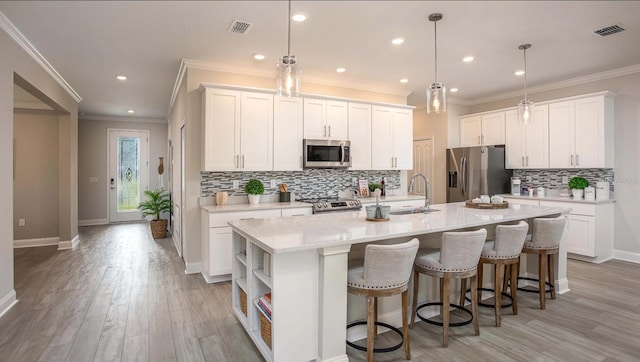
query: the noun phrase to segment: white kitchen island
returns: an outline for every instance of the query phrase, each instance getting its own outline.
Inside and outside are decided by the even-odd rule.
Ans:
[[[510,205],[509,209],[485,210],[466,208],[463,203],[432,205],[439,211],[426,214],[391,215],[389,222],[370,222],[365,220],[362,212],[336,213],[321,215],[233,221],[229,223],[233,231],[233,266],[232,297],[233,309],[239,320],[267,361],[349,361],[346,352],[347,296],[347,270],[349,255],[352,245],[374,242],[399,242],[415,237],[421,238],[421,246],[439,239],[439,234],[445,231],[471,229],[538,217],[545,217],[568,213],[570,209],[517,205]],[[272,316],[269,329],[272,342],[271,347],[262,339],[260,314],[264,315],[257,304],[257,298],[271,292]],[[567,291],[566,268],[566,247],[561,245],[557,266],[558,292]],[[270,259],[270,270],[265,270],[265,253]]]

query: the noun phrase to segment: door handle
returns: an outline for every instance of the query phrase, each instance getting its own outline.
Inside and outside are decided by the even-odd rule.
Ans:
[[[463,157],[461,159],[461,167],[462,181],[462,185],[461,192],[462,190],[462,195],[466,197],[466,170],[466,159],[467,158]]]

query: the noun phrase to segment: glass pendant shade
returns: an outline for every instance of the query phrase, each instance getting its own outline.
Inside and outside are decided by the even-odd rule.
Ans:
[[[437,114],[446,112],[447,105],[446,94],[446,89],[445,85],[441,82],[434,82],[428,87],[427,92],[427,114]]]
[[[521,101],[518,105],[518,119],[519,123],[524,124],[528,124],[534,122],[534,103],[530,100],[526,99]]]
[[[281,96],[296,97],[300,95],[300,76],[301,70],[296,60],[295,55],[287,55],[280,58],[277,65],[277,94]]]

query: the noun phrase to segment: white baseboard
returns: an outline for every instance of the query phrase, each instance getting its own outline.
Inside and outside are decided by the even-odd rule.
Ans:
[[[614,249],[613,252],[613,258],[619,260],[635,263],[639,263],[640,265],[640,253],[630,252],[622,250],[618,250]]]
[[[60,241],[58,244],[58,250],[66,250],[75,248],[79,243],[79,235],[77,235],[70,241]]]
[[[0,317],[1,317],[14,305],[18,302],[15,290],[11,290],[8,294],[1,299],[0,300]]]
[[[326,362],[349,362],[349,359],[347,355],[346,354],[342,354],[344,355],[337,356],[327,359],[321,360],[323,359],[318,358],[316,359],[317,361]]]
[[[201,262],[197,262],[193,263],[185,262],[185,274],[196,274],[201,272],[202,270],[201,266]]]
[[[206,282],[207,284],[222,282],[231,280],[231,274],[227,274],[215,276],[209,276],[202,272],[201,274]]]
[[[109,223],[108,219],[89,219],[85,220],[78,220],[78,226],[87,226],[104,225],[109,224]]]
[[[179,243],[179,241],[173,233],[171,233],[171,239],[172,239],[177,252],[180,257],[182,257],[182,253],[179,247],[178,241]]]
[[[36,247],[47,246],[58,245],[60,241],[59,237],[49,237],[47,238],[24,239],[18,240],[14,240],[14,248],[19,248]]]

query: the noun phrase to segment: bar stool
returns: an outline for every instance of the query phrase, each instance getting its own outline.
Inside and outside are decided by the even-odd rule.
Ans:
[[[525,241],[522,252],[526,254],[538,254],[539,279],[518,276],[518,280],[524,280],[537,281],[539,286],[537,290],[533,289],[517,288],[517,290],[528,292],[534,292],[539,294],[540,302],[540,309],[545,310],[545,303],[546,293],[550,293],[551,299],[556,299],[554,280],[555,280],[554,265],[554,257],[559,251],[559,245],[565,228],[566,220],[564,216],[554,218],[537,218],[533,220],[533,229],[531,241]],[[519,261],[516,270],[519,271],[520,267]],[[549,289],[545,288],[549,285]]]
[[[477,266],[487,234],[485,228],[476,231],[458,232],[443,232],[440,249],[425,249],[416,257],[414,268],[414,283],[411,328],[415,323],[416,314],[422,320],[429,323],[443,326],[443,348],[448,346],[449,313],[450,305],[450,284],[452,279],[472,278],[471,287],[471,319],[474,325],[475,335],[479,335],[479,328],[477,312],[477,273]],[[440,303],[424,303],[418,307],[419,275],[423,274],[440,278]],[[418,309],[431,305],[441,305],[442,323],[431,321],[417,314]],[[461,310],[469,312],[464,306],[452,305]],[[469,324],[464,322],[458,325]]]
[[[379,245],[371,244],[366,246],[364,260],[360,261],[350,262],[347,281],[348,293],[365,296],[367,300],[367,320],[348,324],[347,329],[356,325],[367,324],[367,349],[347,341],[348,346],[367,352],[367,361],[372,361],[374,352],[387,352],[399,349],[404,342],[406,359],[411,360],[407,318],[408,302],[408,285],[414,261],[419,245],[419,240],[415,238],[406,243],[387,245]],[[377,298],[395,295],[402,294],[402,320],[403,328],[402,332],[390,325],[377,321]],[[403,340],[397,346],[381,349],[374,349],[374,339],[377,333],[377,325],[387,327],[401,336]]]
[[[517,297],[516,293],[517,289],[512,289],[511,294],[506,294],[501,285],[503,265],[505,268],[505,273],[504,278],[507,279],[508,272],[507,269],[511,270],[510,276],[512,285],[516,285],[517,279],[517,270],[508,268],[508,266],[517,264],[519,260],[528,231],[529,226],[525,221],[521,221],[515,225],[497,225],[495,232],[495,241],[486,241],[479,260],[478,269],[478,294],[481,290],[488,291],[494,291],[494,305],[483,303],[479,301],[478,305],[486,307],[493,307],[495,312],[495,321],[496,327],[500,327],[501,323],[501,308],[511,306],[514,315],[517,315]],[[484,264],[490,264],[494,265],[495,272],[494,277],[494,289],[482,288]],[[502,297],[503,295],[512,300],[510,304],[502,305]],[[462,287],[466,292],[466,279],[462,279]],[[464,296],[462,293],[460,303],[464,306]]]

